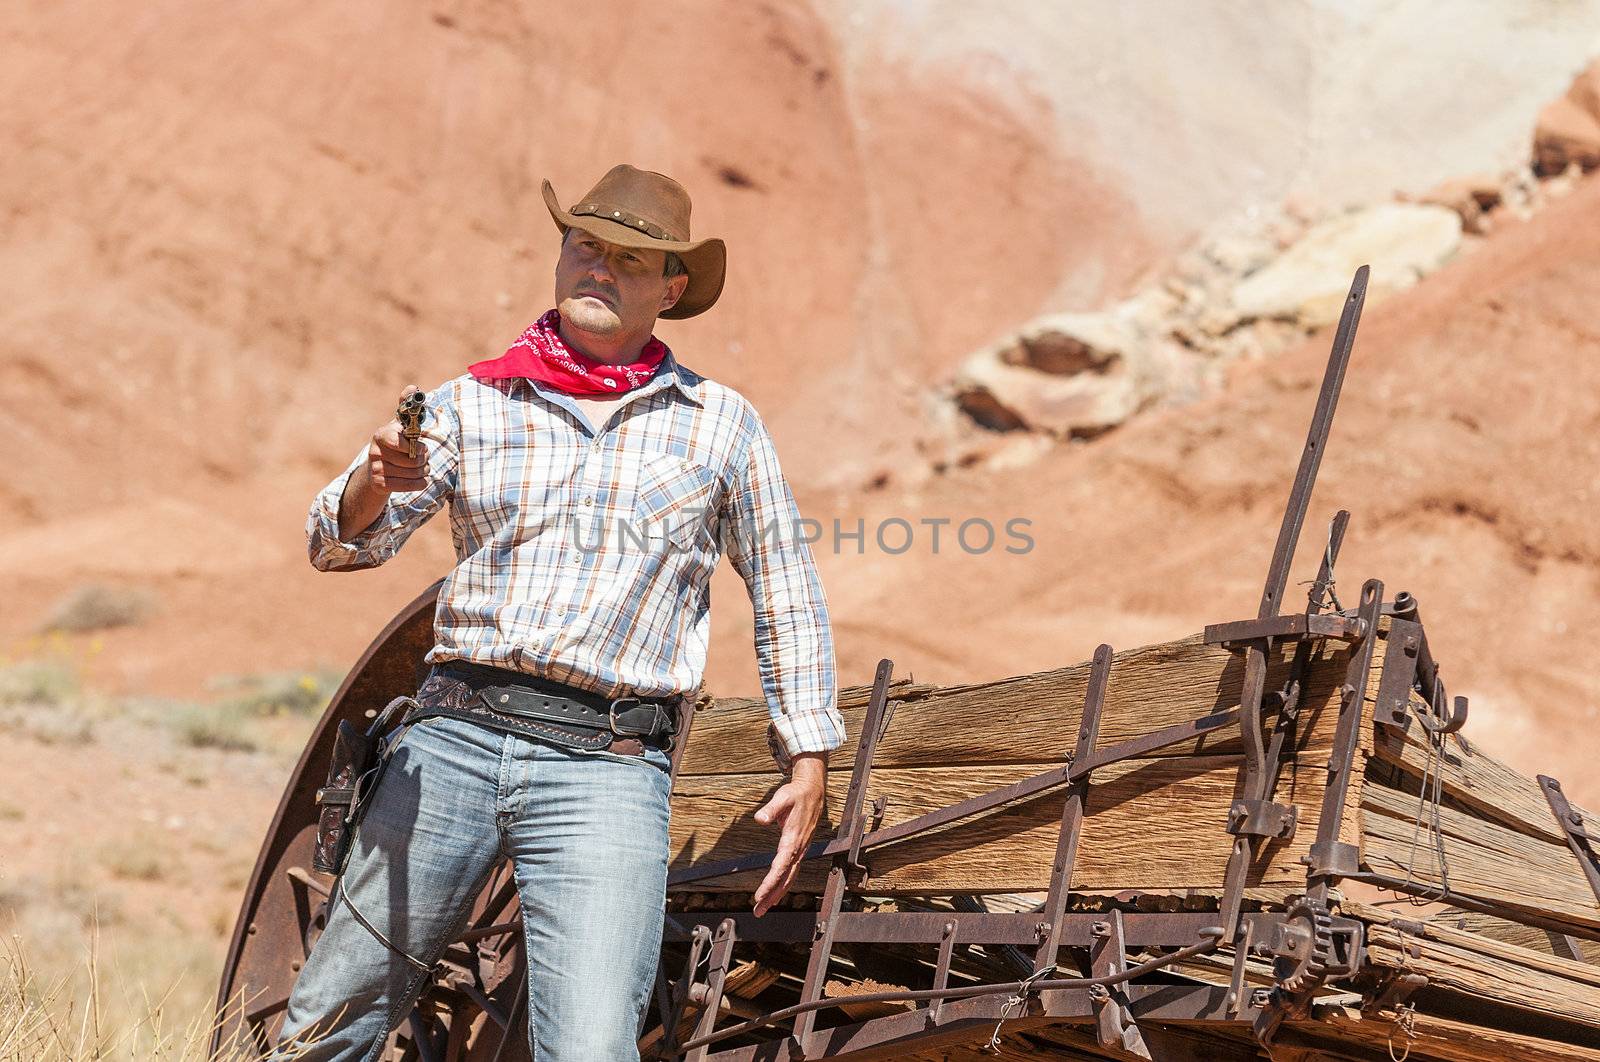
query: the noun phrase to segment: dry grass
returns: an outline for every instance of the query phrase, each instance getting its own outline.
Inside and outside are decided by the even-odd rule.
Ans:
[[[92,583],[80,586],[56,605],[42,625],[43,631],[86,632],[133,625],[141,621],[155,608],[154,597],[146,590],[108,586]]]
[[[77,970],[49,977],[37,970],[20,938],[10,937],[0,949],[0,1062],[109,1062],[124,1059],[134,1062],[247,1062],[257,1055],[240,1047],[228,1047],[212,1056],[209,1046],[216,1023],[209,1009],[185,1014],[173,1005],[173,986],[152,995],[146,988],[132,993],[109,971],[94,934]]]
[[[0,736],[22,757],[32,748],[64,770],[77,771],[63,741],[92,743],[91,758],[124,795],[124,803],[105,806],[86,823],[79,803],[34,802],[31,794],[8,790],[0,802],[0,1062],[75,1062],[90,1059],[175,1061],[208,1058],[215,991],[241,888],[252,864],[263,822],[249,821],[245,837],[215,830],[237,822],[209,807],[231,784],[270,787],[295,759],[337,683],[325,672],[311,670],[225,680],[206,703],[97,694],[89,683],[94,640],[52,635],[29,640],[22,660],[0,658]],[[87,778],[54,774],[83,798]],[[255,1057],[250,1052],[223,1052],[222,1062]],[[53,836],[76,842],[39,842]],[[148,784],[128,790],[129,779]]]

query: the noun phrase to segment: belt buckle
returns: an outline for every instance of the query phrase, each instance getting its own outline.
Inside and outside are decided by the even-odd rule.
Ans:
[[[609,703],[608,710],[608,720],[613,733],[624,736],[650,736],[654,730],[653,726],[644,730],[624,730],[619,728],[617,716],[618,705],[628,701],[636,706],[642,703],[641,699],[636,696],[626,696],[612,699]]]

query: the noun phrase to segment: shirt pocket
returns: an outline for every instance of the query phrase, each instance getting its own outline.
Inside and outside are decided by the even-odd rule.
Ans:
[[[691,548],[699,534],[709,534],[717,482],[715,474],[710,468],[694,460],[670,454],[660,454],[648,458],[642,465],[634,517],[639,533],[653,539],[662,537],[679,549]]]

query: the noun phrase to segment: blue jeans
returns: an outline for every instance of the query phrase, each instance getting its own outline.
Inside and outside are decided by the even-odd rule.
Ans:
[[[359,826],[342,883],[356,909],[395,944],[424,962],[434,962],[462,929],[490,873],[502,857],[510,859],[521,902],[528,966],[529,1049],[536,1062],[638,1062],[636,1040],[659,963],[668,858],[670,763],[668,754],[647,745],[643,756],[572,750],[459,720],[434,717],[406,730]],[[389,1032],[406,1018],[427,977],[372,936],[339,900],[293,989],[279,1043],[286,1046],[300,1032],[314,1042],[291,1056],[305,1062],[372,1062],[380,1056]]]

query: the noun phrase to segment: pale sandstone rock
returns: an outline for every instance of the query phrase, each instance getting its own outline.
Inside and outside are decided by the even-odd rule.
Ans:
[[[1503,198],[1502,182],[1490,176],[1483,175],[1478,177],[1455,179],[1443,182],[1419,198],[1419,202],[1445,207],[1454,211],[1460,219],[1465,230],[1479,235],[1488,230],[1488,213],[1500,204]]]
[[[1037,319],[1006,341],[977,352],[966,361],[955,379],[952,396],[956,406],[979,424],[995,431],[1037,431],[1059,438],[1089,438],[1117,426],[1139,412],[1169,397],[1189,398],[1198,393],[1200,370],[1193,355],[1159,334],[1156,327],[1162,318],[1162,300],[1146,296],[1101,313],[1060,314]]]
[[[1384,204],[1337,217],[1317,225],[1283,255],[1236,286],[1231,302],[1239,320],[1263,317],[1293,319],[1306,328],[1320,327],[1337,319],[1354,271],[1362,264],[1372,265],[1369,300],[1408,287],[1449,259],[1461,245],[1462,221],[1452,209],[1427,204]]]
[[[1534,167],[1540,175],[1551,175],[1563,172],[1573,162],[1588,170],[1600,165],[1600,115],[1588,110],[1570,94],[1554,101],[1540,114],[1534,137]]]

